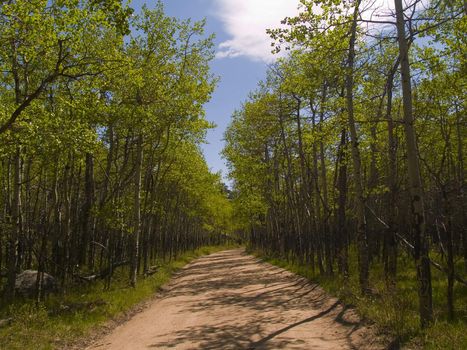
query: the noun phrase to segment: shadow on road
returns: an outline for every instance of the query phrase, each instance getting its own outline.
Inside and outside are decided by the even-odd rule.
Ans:
[[[338,301],[332,300],[315,284],[270,265],[262,263],[259,270],[257,259],[246,255],[239,256],[238,251],[224,252],[222,256],[204,257],[180,272],[170,285],[165,298],[179,297],[182,302],[186,299],[179,312],[212,316],[213,321],[195,326],[191,326],[163,335],[162,338],[171,340],[152,343],[149,348],[171,348],[176,349],[183,344],[186,349],[309,349],[303,339],[296,334],[302,334],[308,341],[312,340],[317,344],[316,349],[333,349],[325,344],[334,344],[339,341],[349,349],[356,349],[351,336],[359,327],[358,321],[351,312]],[[326,321],[317,327],[326,327],[322,331],[306,332],[320,319]],[[224,316],[222,322],[216,322],[216,316],[220,311]],[[295,329],[299,333],[289,336],[290,331]],[[204,296],[197,298],[191,298],[195,295]]]

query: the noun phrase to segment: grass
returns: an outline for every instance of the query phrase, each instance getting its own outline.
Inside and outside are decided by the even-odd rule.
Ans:
[[[268,256],[255,250],[255,255],[272,264],[281,267],[318,283],[330,294],[340,298],[345,303],[354,306],[362,317],[376,323],[381,332],[397,340],[403,348],[411,349],[446,350],[467,349],[467,287],[456,282],[454,291],[455,299],[456,318],[450,322],[447,317],[446,288],[447,283],[446,276],[440,271],[433,269],[432,274],[434,314],[435,319],[433,325],[425,330],[421,330],[419,326],[417,284],[415,268],[412,260],[409,256],[401,254],[398,263],[397,293],[390,294],[386,289],[382,264],[375,261],[372,265],[370,277],[371,285],[374,291],[373,295],[369,297],[361,297],[359,290],[356,252],[351,250],[350,259],[350,278],[347,288],[343,287],[343,279],[338,276],[321,276],[314,274],[309,266],[272,256]],[[463,271],[460,263],[457,271]]]
[[[210,246],[186,253],[181,256],[176,260],[162,264],[161,268],[157,273],[146,279],[140,279],[135,289],[129,287],[126,270],[116,274],[110,290],[103,290],[103,283],[98,282],[86,287],[80,287],[62,296],[52,296],[44,303],[38,306],[31,302],[18,302],[0,310],[0,319],[12,317],[13,321],[11,325],[0,328],[0,349],[17,350],[29,349],[44,350],[62,348],[87,336],[97,327],[104,325],[106,321],[113,319],[132,309],[136,304],[151,298],[158,289],[169,281],[172,274],[194,259],[200,256],[231,248],[233,246]]]

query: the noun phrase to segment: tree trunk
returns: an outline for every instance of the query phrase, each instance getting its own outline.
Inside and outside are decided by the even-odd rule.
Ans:
[[[132,287],[136,287],[138,269],[139,255],[139,241],[141,233],[141,177],[143,158],[143,137],[140,133],[137,140],[136,161],[136,167],[134,179],[134,223],[132,237],[130,276],[130,283]]]
[[[397,233],[396,222],[396,214],[397,186],[396,144],[394,134],[394,122],[392,116],[392,100],[393,80],[395,72],[393,70],[388,78],[387,85],[387,96],[386,117],[388,125],[388,165],[386,183],[389,190],[387,197],[388,223],[388,228],[386,229],[385,242],[385,256],[384,263],[386,282],[390,290],[394,290],[396,282],[397,260],[396,231]]]
[[[361,160],[354,114],[353,94],[354,86],[354,71],[355,49],[357,23],[359,11],[360,0],[357,0],[355,5],[349,43],[348,70],[346,77],[346,95],[348,118],[348,124],[351,141],[351,151],[353,163],[354,179],[356,198],[357,232],[357,240],[359,256],[359,281],[362,294],[366,294],[369,288],[369,265],[366,221],[365,212],[365,201],[363,189],[363,181],[361,171]]]
[[[21,235],[21,150],[18,145],[13,160],[13,193],[11,213],[12,219],[12,224],[10,232],[9,246],[8,267],[6,290],[6,294],[5,294],[7,302],[11,302],[15,296],[15,285],[17,272],[18,250],[18,241]]]
[[[81,225],[82,233],[81,246],[79,256],[79,265],[84,264],[86,261],[87,251],[90,244],[91,237],[92,233],[91,216],[91,210],[93,205],[94,199],[94,162],[92,154],[88,153],[86,155],[85,184],[84,185],[84,203],[82,208],[81,217]]]
[[[325,238],[325,247],[327,263],[327,269],[329,274],[333,274],[332,268],[333,258],[331,253],[332,251],[331,243],[334,238],[329,228],[329,218],[330,214],[328,198],[327,177],[326,165],[325,158],[325,152],[323,139],[323,135],[321,134],[319,145],[320,153],[320,164],[321,186],[322,199],[323,213],[323,231]],[[327,87],[324,83],[321,98],[320,112],[319,119],[319,125],[318,130],[322,132],[324,121],[324,104],[326,100],[327,92]]]
[[[428,251],[428,240],[426,234],[425,221],[424,204],[416,140],[412,107],[412,95],[410,69],[408,53],[408,44],[405,35],[405,25],[402,0],[395,0],[399,49],[399,53],[401,62],[401,71],[403,102],[405,138],[407,150],[407,157],[411,203],[411,215],[414,239],[414,255],[417,271],[419,299],[419,307],[420,319],[422,328],[427,327],[432,321],[433,317],[431,276],[430,263]]]
[[[337,220],[337,230],[338,234],[337,247],[337,252],[339,265],[339,269],[344,278],[344,282],[347,283],[349,275],[348,258],[348,247],[346,214],[347,192],[347,166],[345,156],[347,134],[344,128],[341,133],[341,141],[338,149],[337,164],[336,166],[338,174],[337,183],[338,197]]]

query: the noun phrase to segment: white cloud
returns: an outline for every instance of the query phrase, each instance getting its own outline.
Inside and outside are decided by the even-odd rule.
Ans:
[[[229,40],[223,42],[219,45],[216,58],[230,58],[243,56],[255,60],[269,63],[275,60],[275,56],[271,52],[271,40],[265,29],[282,27],[280,21],[287,17],[292,17],[298,15],[299,0],[211,0],[216,6],[214,15],[223,23],[225,32],[230,36]],[[363,19],[377,21],[395,21],[394,17],[393,0],[363,0],[360,8]],[[379,31],[389,27],[394,29],[393,25],[372,23],[364,25],[370,32]],[[430,0],[421,0],[416,7],[421,10]],[[414,3],[414,0],[404,0],[406,5]],[[317,7],[316,12],[321,10]]]
[[[271,52],[271,40],[266,32],[267,28],[276,28],[280,26],[280,21],[286,17],[298,14],[298,9],[299,0],[216,0],[216,15],[224,25],[224,29],[231,39],[223,42],[218,47],[217,58],[230,58],[244,56],[257,61],[271,62],[275,59]]]

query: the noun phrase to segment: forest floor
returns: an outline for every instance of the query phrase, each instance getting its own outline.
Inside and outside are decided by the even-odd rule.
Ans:
[[[239,249],[212,254],[195,260],[178,272],[157,298],[146,308],[128,321],[118,326],[89,346],[87,350],[150,349],[292,349],[385,349],[385,341],[376,334],[375,328],[360,319],[354,310],[344,305],[324,292],[318,285],[285,270],[263,262]]]

